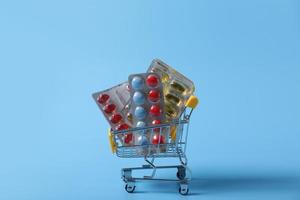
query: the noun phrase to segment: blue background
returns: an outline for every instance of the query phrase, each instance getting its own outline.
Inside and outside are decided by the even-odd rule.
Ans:
[[[209,1],[135,1],[0,1],[0,89],[1,93],[0,116],[0,200],[63,199],[237,199],[300,199],[300,193],[300,130],[299,126],[300,100],[300,2],[296,0]],[[191,196],[183,197],[177,194],[177,184],[161,183],[138,184],[136,194],[127,194],[120,179],[120,168],[142,164],[142,160],[119,159],[111,154],[106,133],[108,125],[90,96],[93,92],[105,89],[126,80],[129,74],[143,72],[147,69],[152,59],[157,56],[194,81],[201,104],[192,117],[187,154],[194,179],[191,184]],[[175,173],[165,171],[162,176],[170,176]]]

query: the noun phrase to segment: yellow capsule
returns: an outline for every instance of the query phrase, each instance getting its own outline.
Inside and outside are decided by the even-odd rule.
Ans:
[[[170,127],[170,132],[171,140],[174,141],[176,140],[176,130],[177,130],[175,125]]]
[[[175,105],[169,104],[165,104],[165,110],[167,117],[172,118],[176,118],[177,114],[177,106]]]
[[[180,102],[180,99],[174,95],[170,93],[168,93],[165,97],[167,101],[171,102],[169,103],[177,104],[177,106]]]
[[[164,83],[168,81],[169,81],[169,75],[167,74],[163,74],[162,77],[162,82]]]
[[[133,123],[133,117],[131,113],[128,113],[127,116],[128,121],[131,123]]]
[[[185,92],[185,87],[178,83],[178,82],[172,81],[174,82],[171,82],[170,86],[174,89],[181,93],[181,94]]]

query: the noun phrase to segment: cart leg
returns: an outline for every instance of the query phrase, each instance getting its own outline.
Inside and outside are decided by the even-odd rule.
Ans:
[[[155,177],[156,171],[156,166],[154,164],[154,156],[150,162],[147,158],[148,157],[144,157],[144,160],[150,165],[143,165],[143,168],[152,168],[153,170],[151,176],[144,176],[145,179],[153,179],[154,175]]]
[[[122,169],[121,171],[121,175],[124,182],[127,182],[132,180],[132,170],[130,169]]]
[[[187,162],[187,158],[184,153],[182,156],[182,151],[181,150],[177,150],[178,157],[180,162],[183,166],[186,166],[188,161]]]
[[[177,174],[176,175],[179,180],[181,180],[185,179],[186,175],[186,167],[184,166],[178,166],[177,169]]]
[[[125,190],[129,193],[133,193],[135,189],[135,183],[132,177],[132,169],[122,169],[121,174],[122,172],[122,178],[125,183]]]

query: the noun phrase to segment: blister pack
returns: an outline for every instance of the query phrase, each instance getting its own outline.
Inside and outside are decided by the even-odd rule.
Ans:
[[[134,74],[129,76],[129,85],[132,102],[131,105],[131,111],[133,119],[133,127],[145,127],[153,125],[157,125],[165,122],[164,103],[163,86],[160,78],[158,74],[154,73],[143,73],[141,74]],[[152,132],[140,131],[138,136],[135,139],[135,145],[157,144],[161,144],[165,143],[165,137],[159,127]],[[145,151],[145,147],[141,150]]]
[[[120,84],[109,89],[92,94],[93,98],[109,123],[113,131],[114,130],[124,130],[128,129],[132,127],[132,123],[130,120],[130,116],[131,114],[129,109],[130,109],[129,105],[130,95],[128,82],[123,82],[125,83]]]
[[[163,86],[161,82],[160,78],[157,74],[153,73],[143,73],[141,74],[134,74],[129,76],[129,83],[130,93],[132,101],[131,106],[131,111],[133,119],[133,125],[136,127],[142,127],[152,125],[159,124],[165,121],[164,104]]]
[[[195,91],[195,87],[192,81],[187,78],[183,75],[162,61],[158,59],[154,59],[149,67],[148,72],[157,73],[161,78],[161,80],[165,88],[163,89],[165,105],[164,109],[166,116],[166,120],[169,122],[175,119],[179,118],[184,109],[185,104],[188,99],[193,93]]]

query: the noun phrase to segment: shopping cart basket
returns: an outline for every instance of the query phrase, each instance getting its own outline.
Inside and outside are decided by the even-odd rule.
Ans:
[[[147,164],[141,166],[143,167],[123,168],[121,171],[122,178],[125,183],[125,190],[130,193],[134,192],[135,188],[135,183],[138,181],[150,180],[167,181],[174,181],[179,183],[179,194],[185,195],[189,193],[188,183],[191,179],[191,172],[187,166],[186,148],[190,118],[193,111],[196,107],[198,103],[197,97],[191,96],[187,102],[184,111],[179,119],[175,120],[171,123],[149,126],[142,128],[134,128],[126,130],[116,131],[109,131],[109,136],[112,152],[116,154],[118,157],[125,158],[144,158]],[[124,143],[124,138],[129,134],[133,139],[142,135],[146,135],[151,139],[155,134],[161,141],[163,137],[165,141],[162,144],[159,140],[156,144],[151,143],[136,145],[131,145],[129,146]],[[173,168],[177,169],[177,179],[163,179],[155,178],[156,170],[159,169],[171,169]],[[155,158],[167,158],[170,157],[178,157],[181,164],[177,165],[157,166],[154,163]],[[148,169],[153,169],[151,176],[135,177],[131,176],[134,170],[145,170]]]

